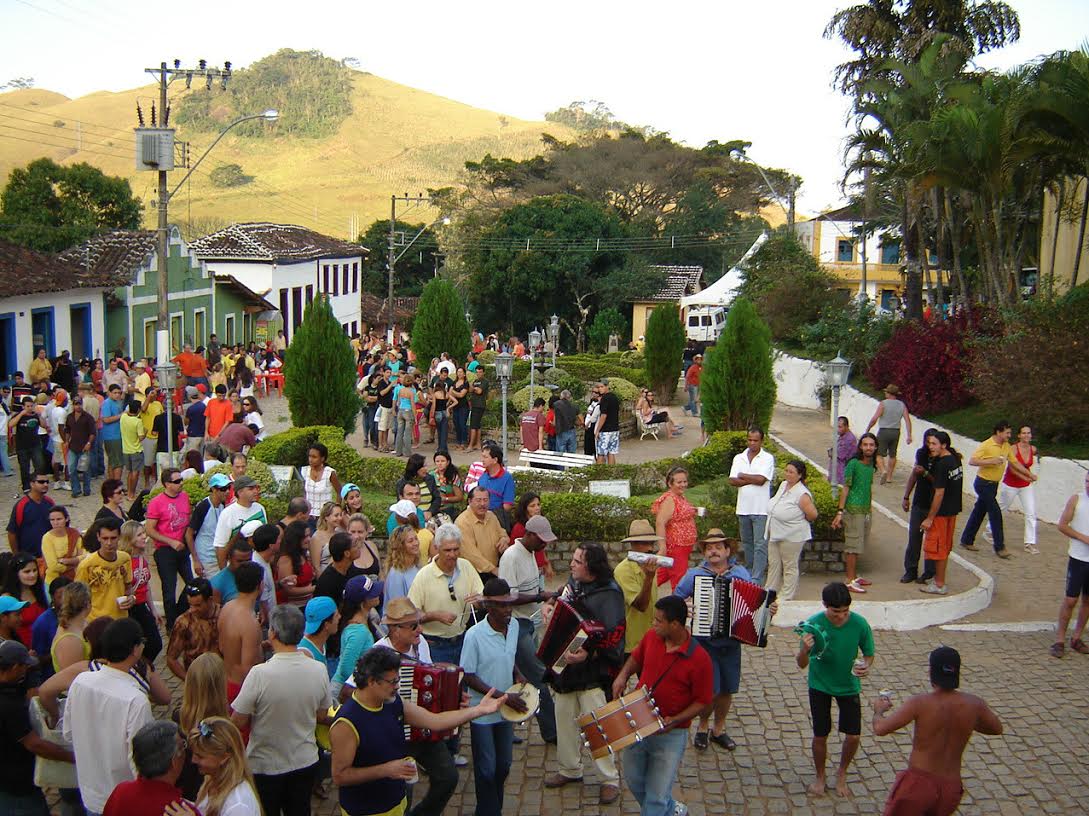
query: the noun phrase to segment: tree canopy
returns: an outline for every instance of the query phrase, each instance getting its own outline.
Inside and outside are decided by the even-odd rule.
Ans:
[[[63,166],[47,158],[41,158],[11,172],[8,182],[0,197],[0,206],[3,212],[0,222],[0,235],[6,240],[41,251],[61,251],[88,239],[97,232],[112,229],[137,229],[141,224],[141,204],[133,195],[128,180],[106,175],[100,170],[86,163]]]
[[[395,232],[395,248],[397,253],[403,251],[406,244],[419,233],[419,237],[395,264],[395,284],[397,297],[410,297],[420,295],[426,283],[434,278],[439,252],[438,237],[434,230],[422,223],[413,223],[397,220]],[[371,250],[363,262],[363,290],[382,298],[387,297],[388,273],[389,219],[374,221],[356,241]]]
[[[439,357],[441,352],[447,352],[453,361],[463,361],[471,348],[470,329],[465,317],[464,304],[456,289],[449,281],[434,277],[424,286],[413,324],[411,344],[418,360],[425,364],[433,358]]]
[[[291,339],[291,346],[284,363],[285,393],[293,426],[329,425],[343,428],[346,434],[355,430],[361,399],[356,389],[355,356],[347,336],[338,321],[326,296],[318,296],[305,309],[303,320]]]

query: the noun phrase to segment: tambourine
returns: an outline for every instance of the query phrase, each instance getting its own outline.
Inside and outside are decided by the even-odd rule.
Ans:
[[[810,651],[810,659],[820,659],[826,650],[828,645],[828,639],[822,629],[807,621],[802,621],[794,628],[793,632],[801,637],[807,634],[811,635],[815,641]]]
[[[517,694],[521,696],[527,707],[526,712],[517,712],[505,703],[500,707],[499,712],[503,719],[512,723],[519,723],[524,722],[536,714],[540,705],[540,693],[538,689],[529,683],[518,683],[506,690],[506,694]]]

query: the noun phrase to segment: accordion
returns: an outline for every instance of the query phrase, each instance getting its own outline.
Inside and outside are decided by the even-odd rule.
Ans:
[[[589,641],[604,634],[606,630],[604,624],[584,619],[569,602],[558,598],[553,613],[537,651],[537,656],[547,668],[558,675],[568,666],[567,655],[583,647]]]
[[[461,703],[463,668],[447,663],[425,664],[403,659],[399,671],[398,695],[405,702],[411,702],[430,712],[438,713],[460,709]],[[411,726],[406,722],[404,726],[405,738],[411,742],[437,742],[453,735],[455,729],[437,731]]]
[[[697,575],[694,582],[692,632],[693,636],[714,638],[728,636],[748,645],[765,647],[767,643],[767,631],[771,617],[768,607],[774,602],[776,592],[742,579],[711,575]]]

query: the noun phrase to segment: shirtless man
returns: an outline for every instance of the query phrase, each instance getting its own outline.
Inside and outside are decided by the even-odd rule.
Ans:
[[[963,793],[960,772],[962,755],[973,733],[1001,736],[1004,727],[995,714],[981,698],[958,691],[961,662],[959,653],[954,648],[942,646],[930,653],[931,692],[910,697],[904,704],[887,716],[893,705],[887,697],[878,697],[873,704],[873,732],[878,736],[889,734],[914,721],[915,730],[909,768],[897,775],[886,804],[883,816],[949,816],[956,811]]]
[[[234,575],[239,594],[223,606],[218,618],[218,640],[226,671],[228,703],[233,702],[251,668],[262,661],[262,633],[254,610],[261,592],[264,569],[258,564],[248,561],[238,565]]]

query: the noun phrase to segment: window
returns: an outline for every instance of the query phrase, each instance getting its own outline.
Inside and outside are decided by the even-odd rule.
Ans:
[[[854,246],[852,241],[848,239],[837,239],[837,250],[836,261],[842,263],[851,263],[854,259]]]
[[[699,315],[691,315],[688,319],[688,325],[691,327],[699,327]]]
[[[235,327],[236,323],[236,314],[227,314],[225,317],[225,343],[228,345],[232,345],[236,343],[236,331]]]
[[[194,346],[199,346],[204,344],[206,340],[206,311],[202,309],[194,311],[194,337],[193,335]]]
[[[899,242],[891,241],[881,245],[881,264],[894,265],[899,264],[900,256],[900,246]]]
[[[701,324],[704,326],[709,326],[712,324],[711,315],[703,315],[701,319]]]
[[[154,356],[156,352],[156,341],[157,319],[151,318],[144,321],[143,333],[144,337],[144,345],[143,356]]]
[[[355,293],[359,292],[359,263],[352,263],[352,281],[353,279],[352,292]]]
[[[307,285],[305,288],[305,302],[308,307],[313,301],[314,297],[314,289],[313,285]],[[301,321],[301,315],[300,318]]]
[[[290,328],[286,333],[289,337],[291,333],[297,330],[302,321],[303,307],[303,302],[302,298],[303,292],[301,287],[292,287],[292,312]],[[285,328],[288,324],[286,314],[285,316]]]
[[[342,292],[343,294],[347,294],[350,292],[349,285],[349,269],[348,264],[344,264],[342,271],[343,275]]]
[[[725,314],[721,312],[717,312],[715,316],[715,321],[716,325],[722,325],[725,321]]]
[[[282,287],[279,291],[279,306],[284,327],[286,333],[289,328],[289,310],[288,306],[289,300],[289,294],[288,289]]]
[[[334,263],[332,270],[332,285],[333,283],[332,293],[334,296],[339,294],[339,266]]]
[[[330,290],[330,279],[329,266],[324,264],[323,271],[323,285],[321,291],[328,293]]]

